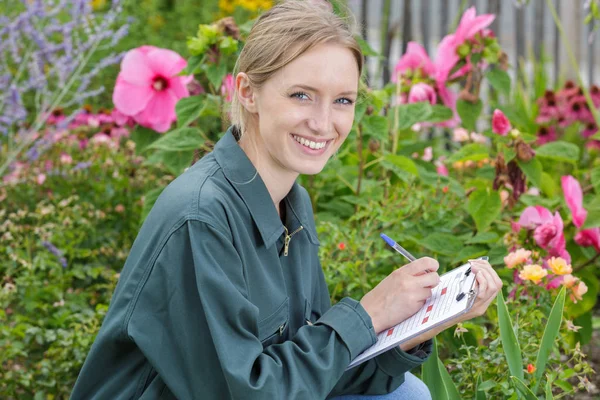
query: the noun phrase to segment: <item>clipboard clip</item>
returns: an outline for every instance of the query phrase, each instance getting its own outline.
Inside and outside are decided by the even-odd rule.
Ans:
[[[467,277],[472,273],[471,266],[470,266],[469,266],[460,282],[461,288],[461,292],[457,295],[456,300],[457,301],[461,301],[466,295],[470,295],[468,296],[471,297],[476,293],[473,289],[467,291],[464,286],[467,280]],[[485,256],[481,256],[483,257],[479,257],[475,260],[479,260],[488,261],[489,257]],[[468,260],[471,261],[475,261],[473,260]]]

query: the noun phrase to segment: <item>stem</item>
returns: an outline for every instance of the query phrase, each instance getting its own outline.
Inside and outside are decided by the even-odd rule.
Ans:
[[[574,272],[578,272],[587,266],[595,262],[600,256],[600,252],[599,252],[592,258],[586,262],[579,266],[574,268],[573,270]]]
[[[392,154],[396,154],[398,145],[399,137],[399,110],[402,86],[401,78],[401,74],[399,71],[396,77],[396,101],[397,103],[394,110],[394,116],[393,135]]]
[[[552,0],[545,0],[552,15],[557,28],[560,33],[561,37],[569,58],[569,60],[576,74],[578,82],[582,90],[589,108],[593,116],[597,126],[600,126],[600,115],[593,102],[588,89],[584,86],[579,67],[576,59],[566,39],[563,27],[557,14]]]

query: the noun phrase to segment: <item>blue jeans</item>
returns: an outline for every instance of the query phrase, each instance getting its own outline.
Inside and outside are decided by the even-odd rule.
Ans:
[[[408,371],[405,375],[405,382],[401,385],[392,393],[381,395],[345,395],[334,398],[330,400],[431,400],[432,398],[429,390],[423,382]]]

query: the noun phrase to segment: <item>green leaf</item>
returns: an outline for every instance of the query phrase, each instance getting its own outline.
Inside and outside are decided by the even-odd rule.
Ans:
[[[441,360],[440,360],[438,356],[438,366],[444,387],[448,396],[448,400],[461,400],[460,395],[452,379]]]
[[[475,400],[486,400],[486,395],[485,390],[483,387],[484,384],[488,384],[491,382],[492,386],[491,387],[495,386],[495,382],[489,380],[483,383],[481,381],[481,376],[478,376],[476,389],[475,391],[476,393]]]
[[[517,378],[519,377],[514,376],[510,376],[512,382],[516,389],[524,396],[526,400],[538,400],[537,396],[526,386],[522,379]]]
[[[480,245],[474,246],[466,246],[462,248],[452,261],[452,263],[464,262],[469,259],[473,259],[487,254],[487,247]]]
[[[426,102],[420,102],[416,103],[412,103],[399,105],[392,108],[391,113],[398,113],[398,119],[399,123],[398,130],[405,130],[410,128],[417,123],[427,121],[431,117],[433,110],[430,103]]]
[[[533,185],[539,188],[542,186],[542,175],[543,171],[541,162],[535,157],[528,162],[524,162],[517,159],[517,163],[520,168]]]
[[[591,182],[594,187],[595,191],[597,195],[600,195],[600,166],[596,167],[590,171],[591,173]]]
[[[368,42],[364,40],[361,36],[355,34],[355,38],[360,47],[362,52],[364,56],[368,56],[381,58],[382,56],[370,46]]]
[[[548,378],[546,382],[545,391],[546,400],[553,400],[554,398],[552,392],[552,382],[550,378]]]
[[[501,199],[499,193],[489,188],[483,189],[479,189],[473,192],[469,197],[466,209],[475,221],[477,228],[479,232],[483,231],[488,228],[491,223],[497,218],[501,211]]]
[[[188,59],[186,68],[181,72],[177,76],[181,76],[199,73],[201,70],[201,66],[204,64],[205,60],[205,55],[195,55],[197,56],[193,56]]]
[[[555,197],[556,194],[559,189],[558,186],[555,181],[551,175],[545,172],[542,172],[542,176],[540,190],[550,198]]]
[[[544,371],[550,354],[552,350],[561,325],[565,299],[566,289],[563,285],[555,301],[549,316],[540,345],[535,367],[536,369],[534,377],[536,382],[534,386],[533,393],[537,392],[542,375]]]
[[[476,122],[483,109],[483,104],[480,99],[475,103],[468,102],[464,100],[458,100],[456,105],[457,107],[457,111],[462,121],[462,125],[469,131],[476,131]]]
[[[555,141],[543,145],[535,150],[537,157],[541,157],[553,160],[567,162],[572,163],[576,163],[579,159],[580,155],[580,151],[578,147],[574,144],[562,141]]]
[[[377,115],[365,115],[362,119],[361,123],[362,127],[362,134],[367,137],[371,137],[384,140],[388,139],[389,132],[388,121],[386,117]]]
[[[397,177],[406,182],[411,181],[414,177],[418,176],[418,171],[416,165],[413,160],[405,156],[392,154],[386,154],[381,164],[385,168],[391,170]]]
[[[183,98],[177,102],[176,107],[177,123],[178,127],[186,127],[192,122],[199,117],[201,113],[203,108],[206,107],[206,101],[205,97],[201,96],[192,96],[190,97]]]
[[[498,234],[494,232],[481,232],[483,233],[478,233],[477,235],[466,241],[466,244],[471,244],[492,243],[497,242],[499,238]]]
[[[431,113],[429,117],[422,122],[438,123],[446,121],[454,117],[453,111],[449,108],[442,105],[431,105]]]
[[[588,208],[588,213],[584,224],[582,228],[583,229],[588,229],[598,227],[600,226],[600,208]]]
[[[167,151],[182,151],[199,149],[204,144],[205,139],[199,129],[195,128],[191,128],[183,128],[177,129],[164,135],[158,140],[149,145],[147,149],[157,149]]]
[[[479,161],[484,159],[489,158],[489,149],[485,145],[478,143],[471,143],[464,146],[459,150],[452,155],[447,161],[448,163],[452,163],[460,161]]]
[[[460,400],[461,398],[455,385],[443,364],[439,358],[437,348],[437,342],[434,337],[433,342],[432,352],[428,359],[422,366],[422,377],[423,381],[429,389],[432,398],[438,400]]]
[[[157,132],[151,129],[143,127],[139,125],[135,127],[135,130],[130,134],[130,138],[136,145],[136,154],[141,154],[150,144],[162,137]]]
[[[491,68],[485,75],[491,86],[501,93],[507,96],[510,95],[511,87],[511,79],[508,73],[498,68]]]
[[[432,352],[426,362],[422,366],[422,379],[430,391],[432,399],[448,400],[448,394],[442,377],[440,373],[438,361],[437,341],[434,337],[433,341]]]
[[[169,172],[176,176],[180,175],[184,170],[190,166],[193,159],[193,151],[167,151],[159,150],[146,159],[143,165],[162,164],[169,170]]]
[[[227,64],[223,62],[218,63],[220,64],[209,63],[211,64],[206,64],[205,68],[205,72],[207,77],[215,92],[219,91],[221,87],[223,80],[227,73]]]
[[[502,291],[498,293],[497,304],[498,320],[500,331],[500,336],[503,348],[507,361],[510,373],[522,380],[524,376],[523,367],[523,363],[521,351],[513,326]]]
[[[439,254],[451,256],[458,253],[461,249],[463,245],[462,240],[458,238],[454,235],[446,233],[434,232],[423,239],[416,242],[420,245],[434,252]]]

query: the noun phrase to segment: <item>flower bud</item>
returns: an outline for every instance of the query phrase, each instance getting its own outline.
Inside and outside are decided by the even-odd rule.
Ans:
[[[520,140],[516,143],[515,148],[518,159],[525,162],[529,162],[534,156],[536,152],[532,149],[530,145],[521,140]]]

